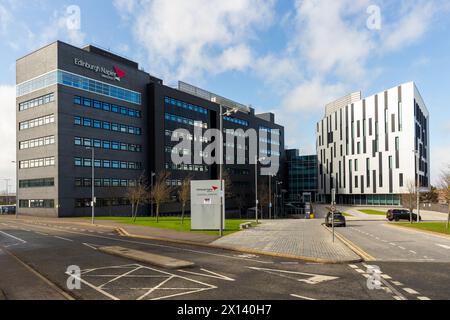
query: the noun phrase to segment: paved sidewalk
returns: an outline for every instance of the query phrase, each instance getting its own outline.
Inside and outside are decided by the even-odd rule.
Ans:
[[[260,226],[236,233],[217,240],[211,244],[215,245],[262,251],[270,253],[290,255],[294,256],[338,262],[344,262],[357,260],[361,258],[351,250],[338,239],[333,244],[331,233],[322,226],[322,219],[310,220],[285,220],[263,221]]]

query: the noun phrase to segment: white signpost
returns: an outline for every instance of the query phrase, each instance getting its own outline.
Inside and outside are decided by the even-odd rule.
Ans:
[[[225,224],[225,219],[224,216],[221,224],[222,209],[221,208],[221,191],[220,189],[221,185],[220,180],[199,180],[197,181],[191,181],[191,230],[220,230]]]

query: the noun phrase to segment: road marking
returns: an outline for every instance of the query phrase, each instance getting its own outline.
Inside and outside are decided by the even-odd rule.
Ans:
[[[282,270],[276,269],[272,269],[253,267],[246,267],[253,270],[260,271],[278,276],[283,277],[313,285],[328,281],[335,280],[339,278],[337,277],[324,275],[305,273],[293,271]],[[309,277],[306,279],[299,279],[294,275],[300,275]]]
[[[350,264],[349,266],[353,269],[357,269],[358,267],[358,266]]]
[[[397,296],[392,297],[396,300],[404,300],[402,298],[398,296]]]
[[[24,240],[14,236],[5,232],[1,231],[0,232],[0,233],[7,236],[11,238],[19,241],[24,244],[25,243],[26,243],[28,242]]]
[[[402,286],[404,285],[400,282],[396,281],[391,281],[394,285],[398,286]]]
[[[392,279],[389,275],[385,274],[381,274],[381,278],[382,277],[385,279]]]
[[[437,246],[450,250],[450,246],[440,244],[436,244]]]
[[[294,294],[291,294],[291,296],[297,298],[305,300],[310,300],[312,301],[317,300],[309,297],[307,297]]]
[[[280,264],[285,265],[297,265],[300,263],[298,262],[280,262]]]
[[[413,254],[417,254],[418,253],[412,250],[409,250],[409,252]]]
[[[394,243],[388,243],[392,246],[396,246],[396,244]]]
[[[145,245],[151,247],[156,247],[173,249],[175,250],[188,252],[205,255],[216,256],[230,259],[243,260],[247,260],[258,263],[263,264],[273,264],[273,261],[266,261],[251,259],[241,258],[231,255],[221,254],[204,251],[197,250],[178,247],[173,246],[139,241],[122,239],[98,235],[84,233],[73,231],[64,231],[68,233],[83,235],[89,237],[112,240],[119,242],[136,244]],[[51,227],[37,227],[52,230],[61,231]],[[21,223],[20,221],[15,223]]]
[[[49,234],[36,231],[35,232],[35,233],[41,235],[45,236],[49,236]]]
[[[418,300],[428,301],[432,299],[429,298],[424,296],[417,297]]]
[[[198,275],[198,276],[214,278],[227,281],[235,281],[235,279],[222,275],[218,273],[213,272],[206,269],[201,268],[200,270],[206,272],[207,274],[198,273],[184,270],[177,270],[180,272],[186,273],[194,275]]]
[[[406,250],[407,249],[401,246],[397,246],[402,250]]]
[[[410,288],[403,288],[404,291],[410,294],[416,295],[420,294],[418,292]]]
[[[73,240],[66,238],[58,236],[53,236],[56,238],[67,241],[72,242],[73,242]]]
[[[86,243],[84,243],[82,244],[92,249],[97,250],[97,247],[94,245]]]
[[[354,269],[355,271],[361,274],[364,274],[366,272],[364,270],[357,268],[358,269]]]

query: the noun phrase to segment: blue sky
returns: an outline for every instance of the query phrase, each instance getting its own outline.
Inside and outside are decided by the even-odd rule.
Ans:
[[[0,178],[12,178],[15,172],[11,163],[14,158],[14,112],[15,60],[27,53],[57,39],[79,46],[92,43],[138,61],[145,70],[171,84],[183,80],[243,103],[253,105],[259,112],[274,111],[278,122],[286,126],[286,143],[289,147],[301,149],[303,153],[313,153],[315,149],[314,125],[322,117],[324,104],[347,93],[360,90],[366,96],[411,80],[415,81],[431,113],[432,177],[435,182],[444,163],[450,162],[449,138],[450,132],[450,54],[450,1],[444,0],[291,0],[134,0],[59,1],[45,0],[0,0],[0,59],[3,71],[0,75],[0,90],[2,114],[0,121],[0,134],[4,151],[0,154]],[[67,10],[74,5],[80,8],[80,28],[73,28],[74,11]],[[5,187],[0,180],[0,191]]]

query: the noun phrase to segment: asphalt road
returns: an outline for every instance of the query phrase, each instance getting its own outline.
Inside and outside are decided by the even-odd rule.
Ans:
[[[77,299],[187,299],[202,300],[217,299],[221,300],[236,299],[315,299],[324,300],[381,299],[385,300],[400,299],[416,300],[437,299],[450,299],[450,286],[449,263],[440,264],[427,262],[415,263],[383,262],[379,265],[382,273],[380,286],[369,288],[368,283],[369,274],[366,264],[344,265],[332,265],[314,264],[276,258],[243,254],[231,251],[161,242],[138,240],[121,237],[105,230],[74,225],[26,223],[2,217],[0,221],[0,246],[54,284]],[[116,245],[195,262],[195,268],[180,270],[169,270],[98,252],[96,247]],[[74,265],[81,268],[81,290],[68,290],[66,268]],[[13,285],[14,278],[4,279],[3,271],[0,275],[0,283],[10,283],[2,289],[6,298],[13,299],[25,293],[17,292]],[[39,280],[29,277],[30,289]],[[53,297],[35,296],[36,300]],[[74,284],[74,279],[70,279],[69,284]]]
[[[395,223],[368,221],[348,221],[347,228],[340,228],[336,230],[365,251],[375,258],[376,261],[418,262],[450,262],[450,238],[442,237],[426,233],[395,227]]]

